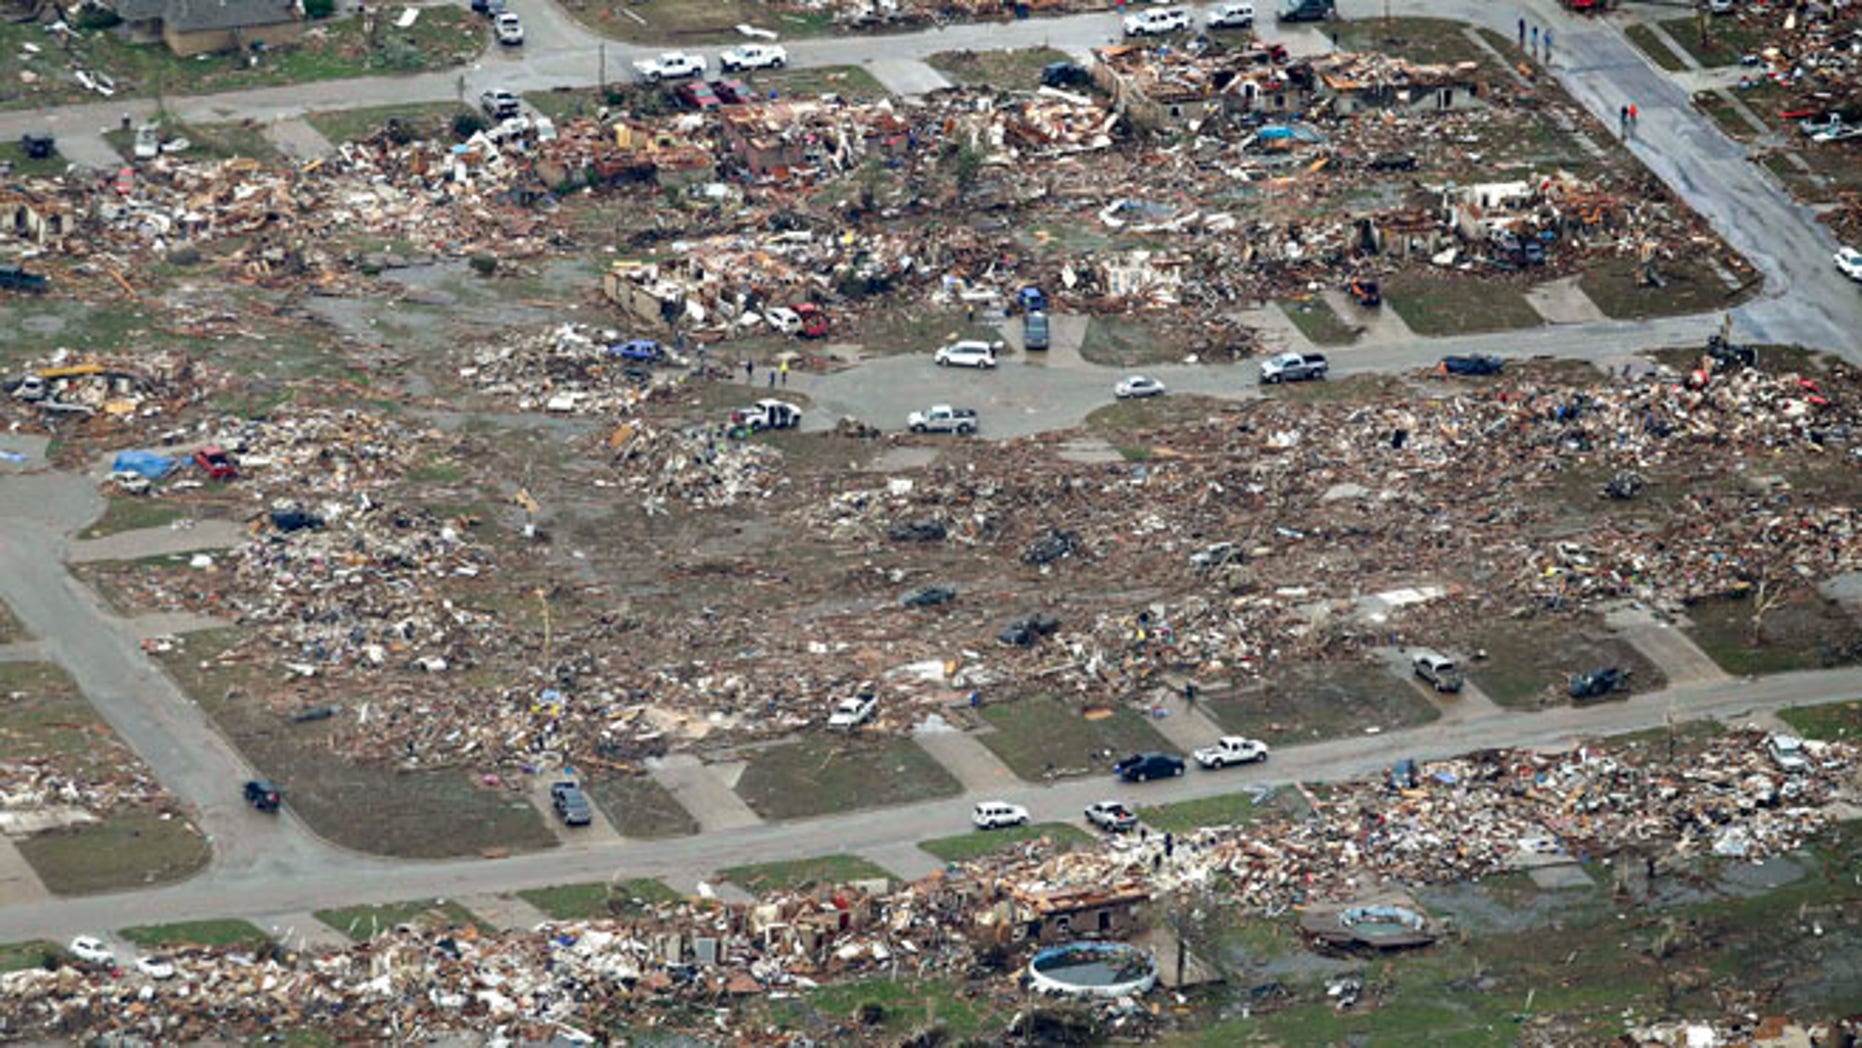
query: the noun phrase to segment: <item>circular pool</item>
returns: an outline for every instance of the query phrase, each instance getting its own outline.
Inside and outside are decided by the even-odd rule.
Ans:
[[[1122,943],[1102,942],[1082,942],[1040,950],[1030,962],[1029,971],[1033,987],[1042,992],[1073,996],[1114,997],[1141,994],[1151,989],[1157,981],[1156,961],[1148,952]]]

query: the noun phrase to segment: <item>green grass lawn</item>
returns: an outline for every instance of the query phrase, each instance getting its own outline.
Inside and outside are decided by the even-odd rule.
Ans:
[[[1709,17],[1699,22],[1692,16],[1661,21],[1660,25],[1678,45],[1689,53],[1701,66],[1709,68],[1736,65],[1743,55],[1755,52],[1766,43],[1767,27],[1728,16],[1724,17]],[[1702,39],[1702,25],[1706,29],[1706,39]]]
[[[1310,341],[1321,346],[1347,345],[1356,341],[1363,329],[1346,323],[1325,299],[1316,295],[1303,299],[1282,301],[1278,303],[1282,311],[1289,319]]]
[[[1463,662],[1468,679],[1494,702],[1510,708],[1525,709],[1568,704],[1567,686],[1571,676],[1614,665],[1631,670],[1630,691],[1618,695],[1661,689],[1666,683],[1658,668],[1624,640],[1606,633],[1595,619],[1574,619],[1558,616],[1490,622],[1466,638],[1456,638],[1460,651],[1485,650],[1487,659]]]
[[[1716,90],[1697,92],[1692,98],[1693,105],[1711,119],[1728,137],[1741,142],[1748,141],[1756,137],[1758,133],[1738,112],[1728,92]]]
[[[1752,644],[1750,600],[1726,599],[1699,602],[1688,607],[1686,614],[1691,624],[1684,632],[1722,669],[1735,676],[1762,675],[1854,664],[1862,660],[1862,629],[1837,605],[1812,596],[1801,595],[1765,614],[1759,645]]]
[[[650,777],[602,773],[584,780],[584,787],[621,836],[638,839],[659,839],[691,835],[699,831],[699,824],[668,790]]]
[[[754,1015],[767,1016],[762,1025],[788,1033],[811,1029],[810,1024],[844,1026],[850,1022],[871,1020],[850,1043],[889,1044],[971,1044],[998,1043],[1000,1031],[1017,1008],[1015,996],[980,992],[962,982],[950,979],[906,978],[877,977],[828,985],[779,999],[762,998],[752,1005]],[[911,1039],[915,1033],[935,1029],[941,1031],[942,1038]]]
[[[1624,35],[1640,50],[1662,69],[1669,72],[1681,71],[1687,68],[1685,61],[1663,42],[1648,26],[1638,23],[1631,23],[1624,28]]]
[[[1441,717],[1436,707],[1420,693],[1376,662],[1336,659],[1280,667],[1258,682],[1246,682],[1234,691],[1211,690],[1198,704],[1228,732],[1261,739],[1276,745],[1360,734],[1372,726],[1386,731],[1425,724]]]
[[[613,883],[601,882],[571,884],[518,891],[517,896],[556,920],[577,920],[620,916],[639,911],[652,904],[677,901],[682,897],[658,879],[640,878]]]
[[[28,158],[22,145],[16,140],[0,141],[0,165],[9,165],[13,177],[55,177],[63,174],[71,161],[54,151],[52,156],[40,159]]]
[[[1862,700],[1843,703],[1789,709],[1779,712],[1778,716],[1801,735],[1811,739],[1848,741],[1862,738]]]
[[[217,919],[158,925],[144,925],[122,929],[120,933],[124,938],[138,945],[150,947],[194,946],[223,946],[261,944],[269,941],[270,937],[258,927],[245,920],[235,919]]]
[[[1384,282],[1383,291],[1387,306],[1395,309],[1415,335],[1436,337],[1536,327],[1543,324],[1543,319],[1520,292],[1512,288],[1484,282],[1403,273]]]
[[[1079,350],[1081,357],[1088,362],[1107,367],[1131,368],[1149,364],[1180,362],[1191,352],[1186,346],[1161,335],[1157,326],[1142,320],[1115,316],[1091,317]]]
[[[735,787],[746,803],[765,818],[785,819],[891,805],[961,793],[961,784],[909,738],[871,738],[857,734],[850,736],[812,736],[802,741],[765,748],[750,754],[748,766]]]
[[[463,114],[475,114],[476,110],[457,102],[434,102],[430,103],[415,103],[358,109],[320,111],[307,114],[306,121],[333,144],[365,138],[384,128],[391,121],[398,121],[413,138],[452,141],[451,129],[454,118]]]
[[[970,87],[1024,90],[1032,90],[1040,86],[1040,73],[1049,64],[1073,61],[1068,54],[1051,48],[1039,47],[1005,51],[948,51],[932,54],[926,62],[954,83]]]
[[[897,880],[891,872],[865,859],[850,854],[836,854],[814,858],[743,865],[717,871],[721,878],[753,894],[796,888],[810,884],[841,884],[855,880]]]
[[[1731,289],[1710,266],[1686,258],[1660,261],[1656,270],[1664,286],[1640,286],[1637,279],[1638,262],[1631,258],[1610,258],[1588,263],[1577,285],[1605,315],[1615,319],[1640,319],[1723,310],[1738,304],[1757,290],[1756,282]]]
[[[1137,817],[1153,830],[1180,833],[1204,827],[1245,825],[1253,820],[1255,805],[1253,795],[1249,793],[1234,793],[1136,809]]]
[[[1028,825],[978,831],[920,842],[920,848],[947,862],[968,862],[1028,841],[1046,840],[1064,850],[1094,843],[1095,838],[1077,827],[1063,823],[1032,823]]]
[[[205,867],[211,857],[211,848],[198,831],[179,815],[166,817],[151,811],[129,811],[108,816],[102,822],[42,832],[16,842],[19,851],[51,892],[61,895],[82,895],[168,883],[184,879]]]
[[[79,102],[97,102],[101,97],[83,88],[71,73],[76,67],[112,76],[120,96],[202,94],[262,86],[313,82],[372,75],[420,72],[464,64],[480,54],[490,37],[486,21],[462,7],[426,7],[412,28],[403,30],[384,23],[371,42],[360,18],[335,19],[310,25],[300,43],[272,48],[259,56],[235,52],[180,58],[163,46],[130,44],[109,31],[81,30],[74,34],[69,52],[35,24],[0,24],[0,109],[36,108]],[[22,69],[39,75],[30,86],[19,80]],[[23,44],[34,43],[42,49],[39,55],[28,56]],[[393,18],[400,8],[383,8],[385,16]]]
[[[995,730],[977,737],[1021,778],[1035,783],[1066,776],[1109,774],[1112,762],[1133,752],[1171,750],[1167,741],[1139,714],[1123,706],[1110,710],[1110,716],[1089,720],[1078,710],[1059,700],[1043,696],[984,706],[982,716]]]
[[[485,933],[495,932],[494,928],[482,921],[460,904],[449,900],[442,902],[430,899],[403,903],[316,910],[313,915],[320,921],[357,942],[365,942],[377,935],[404,924],[418,924],[424,927],[439,929],[472,926]]]
[[[0,945],[0,973],[45,967],[48,961],[59,957],[63,951],[57,944],[46,940],[33,940],[24,942]]]
[[[158,498],[146,496],[113,495],[107,497],[104,514],[76,536],[81,539],[92,539],[127,531],[164,526],[190,515],[194,512],[191,508]]]

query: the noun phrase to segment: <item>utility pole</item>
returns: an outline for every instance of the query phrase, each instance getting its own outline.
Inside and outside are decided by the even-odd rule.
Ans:
[[[605,42],[598,44],[598,81],[599,91],[604,102],[606,98],[605,65]]]

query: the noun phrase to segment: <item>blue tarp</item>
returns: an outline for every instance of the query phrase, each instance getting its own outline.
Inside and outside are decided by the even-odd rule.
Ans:
[[[112,467],[114,471],[134,473],[152,480],[159,480],[173,470],[177,460],[149,451],[123,451],[116,456]]]

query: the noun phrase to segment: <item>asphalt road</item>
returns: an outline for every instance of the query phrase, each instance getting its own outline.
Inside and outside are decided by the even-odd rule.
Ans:
[[[968,808],[982,796],[966,796],[829,817],[771,823],[677,839],[533,854],[496,860],[377,863],[342,857],[262,869],[216,867],[200,877],[169,888],[0,908],[0,942],[75,935],[143,923],[307,911],[325,907],[502,891],[619,877],[686,877],[745,862],[859,851],[966,832]],[[1862,668],[1771,677],[1640,695],[1620,703],[1528,713],[1502,711],[1405,730],[1359,736],[1279,750],[1268,764],[1208,774],[1194,769],[1180,779],[1121,789],[1108,776],[1004,791],[991,797],[1025,805],[1036,820],[1077,820],[1086,804],[1108,798],[1151,804],[1235,792],[1252,785],[1335,780],[1373,773],[1404,757],[1435,759],[1490,747],[1564,745],[1578,738],[1659,727],[1669,722],[1710,716],[1732,719],[1791,706],[1852,699],[1862,687]]]

